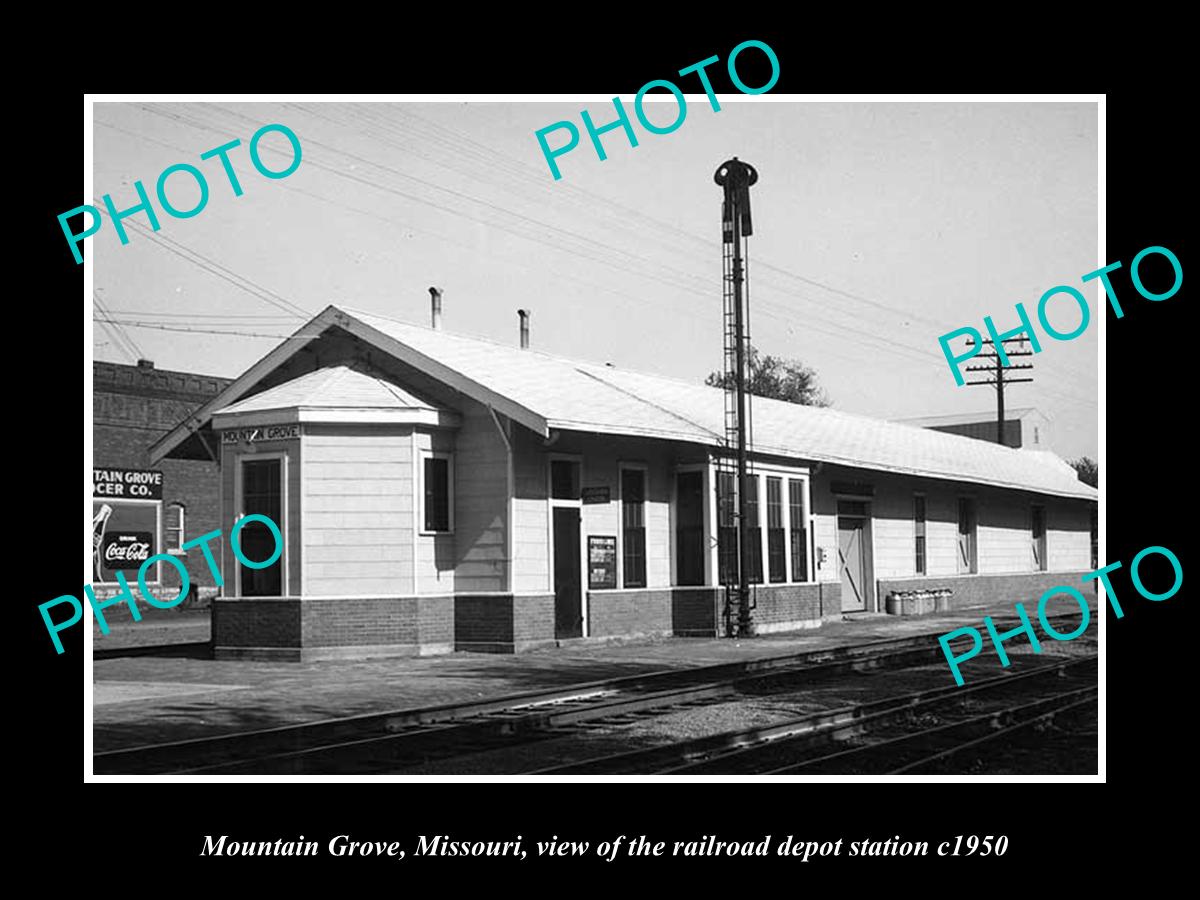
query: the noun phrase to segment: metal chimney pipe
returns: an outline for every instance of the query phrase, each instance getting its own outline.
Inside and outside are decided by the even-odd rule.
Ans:
[[[519,309],[518,314],[520,318],[520,347],[526,350],[529,346],[529,327],[530,311],[523,309]]]
[[[429,287],[429,291],[431,298],[431,327],[435,330],[441,330],[442,306],[442,290],[436,287]]]

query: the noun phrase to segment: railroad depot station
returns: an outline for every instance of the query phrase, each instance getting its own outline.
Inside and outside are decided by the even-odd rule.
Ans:
[[[439,295],[429,327],[330,305],[149,447],[149,465],[219,461],[219,530],[226,536],[240,517],[258,513],[278,523],[285,546],[277,564],[258,570],[237,564],[227,540],[212,543],[225,581],[212,606],[212,644],[215,657],[292,660],[470,651],[513,652],[562,640],[645,635],[716,636],[726,633],[726,584],[737,579],[734,479],[721,462],[725,430],[725,394],[719,389],[529,350],[527,316],[509,345],[443,330]],[[1098,494],[1052,454],[832,410],[754,398],[749,512],[755,631],[762,634],[807,628],[852,612],[891,612],[887,598],[897,592],[941,588],[954,609],[1000,598],[1029,601],[1053,585],[1076,583],[1091,567],[1091,527]],[[243,528],[241,545],[249,559],[268,559],[275,543],[265,528],[255,522]]]

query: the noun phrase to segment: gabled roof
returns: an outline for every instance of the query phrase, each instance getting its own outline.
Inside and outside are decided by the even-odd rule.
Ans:
[[[403,409],[438,409],[436,405],[419,398],[402,388],[374,375],[345,365],[319,369],[215,411],[213,415],[233,415],[250,412],[296,408],[328,408]]]
[[[457,412],[439,406],[378,375],[350,366],[340,365],[317,369],[213,412],[213,425],[217,428],[308,422],[419,424],[457,428],[461,420]]]
[[[720,443],[724,429],[724,398],[722,390],[660,376],[637,373],[597,364],[574,361],[526,349],[396,321],[373,314],[329,307],[301,331],[308,334],[334,324],[546,436],[551,428],[623,435],[664,438],[713,446]],[[1095,499],[1096,491],[1062,469],[1022,451],[964,437],[837,411],[757,398],[753,402],[754,449],[764,453],[855,467],[1020,489],[1055,495]],[[305,343],[290,338],[194,416],[197,422],[207,421],[215,410],[234,402]],[[161,458],[188,436],[182,425],[151,448],[154,459]]]

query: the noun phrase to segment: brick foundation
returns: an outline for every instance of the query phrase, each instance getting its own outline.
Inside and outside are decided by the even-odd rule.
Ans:
[[[556,644],[554,598],[552,593],[522,594],[491,594],[314,599],[217,598],[212,607],[213,648],[216,659],[308,660],[431,655],[454,651],[512,653]],[[701,587],[589,593],[589,639],[650,636],[713,637],[723,634],[723,590]],[[837,584],[758,586],[755,625],[760,634],[818,626],[823,618],[840,615],[840,592]]]
[[[455,598],[454,615],[454,649],[461,651],[497,653],[511,653],[554,644],[554,594],[500,594],[487,595],[466,595]]]
[[[1037,602],[1044,592],[1055,586],[1072,586],[1087,595],[1089,591],[1094,591],[1097,580],[1085,585],[1081,580],[1081,576],[1089,573],[1081,571],[1050,573],[1046,572],[991,575],[936,576],[879,580],[877,584],[882,612],[888,593],[892,591],[903,591],[947,589],[952,591],[948,608],[955,609],[978,606],[1007,599],[1014,603],[1020,601],[1032,615],[1035,611]],[[1048,607],[1049,613],[1068,609],[1074,605],[1063,601],[1061,610],[1058,602]]]
[[[260,659],[302,661],[380,656],[416,656],[448,653],[454,649],[454,598],[450,596],[426,596],[418,597],[313,599],[290,598],[274,599],[244,598],[216,600],[213,605],[212,635],[215,659]]]
[[[824,619],[841,617],[840,583],[818,583],[795,585],[758,585],[756,592],[756,606],[753,616],[755,630],[757,634],[791,631],[819,626]]]
[[[667,590],[623,590],[619,591],[588,591],[588,637],[669,635],[673,633],[672,596],[674,592]]]

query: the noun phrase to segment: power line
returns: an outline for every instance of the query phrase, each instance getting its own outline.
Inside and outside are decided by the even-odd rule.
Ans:
[[[898,309],[865,296],[792,271],[759,259],[758,266],[802,282],[900,317],[923,322],[940,329],[945,323],[914,312],[910,309]],[[403,108],[389,105],[388,109],[406,118],[419,121],[436,130],[454,136],[459,142],[458,147],[466,146],[479,149],[475,156],[485,154],[505,164],[507,169],[536,179],[539,185],[546,185],[544,174],[517,160],[469,137]],[[664,232],[673,232],[695,244],[707,254],[709,240],[676,226],[577,186],[563,183],[554,185],[560,196],[563,191],[575,191],[618,210],[624,215],[637,218]],[[1057,368],[1081,378],[1090,377],[1061,362],[1055,362],[1049,368]],[[298,104],[284,104],[303,111],[308,111],[306,107]],[[352,104],[340,104],[348,109],[354,108]],[[447,147],[456,148],[455,144],[446,141]],[[628,222],[622,222],[622,227],[628,228]],[[399,126],[393,125],[394,130],[400,131]]]
[[[879,337],[871,333],[856,329],[839,322],[814,316],[809,313],[801,313],[791,307],[769,301],[760,301],[766,308],[764,314],[783,322],[794,322],[797,314],[805,316],[802,323],[804,327],[830,336],[837,340],[852,341],[857,344],[872,343],[876,346],[868,348],[892,354],[913,364],[919,363],[923,366],[937,365],[936,361],[927,354],[925,349]],[[606,266],[623,270],[639,277],[647,277],[660,282],[677,290],[681,290],[704,297],[711,296],[706,285],[702,290],[692,287],[675,280],[664,279],[651,274],[627,268],[578,248],[565,247],[560,244],[550,243],[536,235],[532,236],[497,223],[483,220],[462,211],[449,208],[435,202],[409,194],[371,179],[358,177],[319,163],[313,163],[319,168],[336,176],[358,182],[372,188],[401,196],[443,211],[504,230],[520,238],[546,244],[556,250],[574,254]],[[225,135],[227,131],[195,118],[172,113],[163,112],[143,106],[142,110],[149,113],[178,121],[197,128]],[[201,258],[222,269],[230,275],[244,280],[266,294],[272,295],[289,306],[301,311],[296,315],[307,316],[311,314],[276,294],[224,267],[212,260],[181,244],[171,241],[178,247]],[[409,227],[393,220],[352,207],[307,191],[300,192],[326,203],[335,203],[363,215],[368,215],[401,227]],[[357,159],[382,170],[404,175],[404,173],[397,173],[395,169],[375,163],[362,157],[347,153],[319,142],[313,142],[336,153]],[[227,276],[213,271],[202,264],[180,253],[176,253],[188,261],[221,277],[253,295],[258,296]],[[614,290],[601,285],[596,285],[576,278],[571,280],[640,302],[640,298],[636,298],[624,292]],[[813,279],[791,273],[778,267],[772,267],[787,275],[829,290],[840,291]],[[219,111],[253,123],[253,119],[235,111],[228,110],[223,107],[215,106]],[[135,226],[152,239],[159,237],[170,240],[149,230],[134,221]],[[499,207],[458,192],[450,192],[467,199],[498,209]],[[652,261],[616,248],[612,248],[623,255],[652,264]],[[825,323],[833,328],[847,331],[846,335],[815,325],[813,320]],[[700,281],[698,276],[672,269],[690,282]],[[546,228],[555,229],[555,226],[547,225],[529,217],[520,217],[532,223]],[[603,248],[611,248],[611,245],[594,241],[584,236],[584,241],[590,241]],[[697,316],[693,310],[687,310],[685,313],[703,321],[708,321],[707,317]],[[866,298],[862,298],[847,292],[842,292],[847,296],[867,302],[873,302]],[[434,236],[464,246],[459,242],[435,234]],[[788,295],[808,299],[789,291],[784,291]],[[110,125],[117,130],[133,134],[125,129]],[[515,264],[493,254],[488,254],[511,264]],[[430,185],[426,180],[413,178],[423,184]],[[887,311],[897,312],[884,305],[880,306]],[[559,229],[572,237],[575,233]],[[258,297],[268,302],[273,302],[262,295]],[[770,310],[773,308],[781,312],[773,314]],[[771,266],[760,261],[760,266]],[[164,249],[172,249],[164,245]],[[279,306],[278,302],[271,305]],[[760,281],[760,291],[763,286]],[[767,288],[772,287],[768,282]],[[155,141],[161,144],[165,142]]]
[[[206,256],[131,218],[126,222],[131,225],[153,243],[206,271],[232,284],[239,289],[296,317],[303,319],[311,318],[313,314],[272,291],[239,274]]]
[[[924,349],[880,338],[873,334],[843,324],[835,321],[814,316],[810,313],[805,313],[807,317],[827,324],[835,328],[841,328],[852,334],[855,341],[860,342],[865,341],[873,343],[877,349],[910,359],[914,359],[924,365],[936,365],[936,361],[926,356]],[[313,161],[310,157],[310,163],[337,176],[345,178],[419,202],[474,221],[481,221],[474,216],[404,192],[379,182],[349,174]],[[424,180],[399,172],[393,168],[372,162],[358,155],[339,150],[309,138],[309,143],[325,148],[376,167],[431,186],[468,199],[475,199],[459,192],[443,189]],[[710,293],[707,287],[690,287],[682,283],[661,278],[649,273],[625,269],[641,277],[647,277],[678,290],[684,290],[702,297],[709,297]],[[175,119],[190,125],[220,134],[229,133],[195,118],[173,113],[167,113],[142,107],[146,111],[157,115]],[[623,268],[578,250],[571,250],[556,244],[547,244],[553,248],[574,253],[615,268]],[[519,237],[545,244],[545,240],[516,232],[498,223],[484,221],[484,223],[515,234]],[[262,124],[247,116],[218,106],[216,108],[227,114],[235,116],[255,125]],[[664,267],[683,276],[689,280],[698,282],[703,281],[698,276],[668,267]],[[547,225],[529,217],[512,214],[531,222],[572,235],[576,234]],[[771,304],[767,300],[767,304],[781,310],[788,315],[795,315],[797,311],[781,304]],[[652,260],[614,248],[628,256],[654,265]],[[843,340],[849,339],[827,329],[813,329]],[[782,321],[792,321],[783,315],[773,316]],[[609,248],[613,246],[601,242],[592,241],[602,247]],[[475,200],[483,205],[499,209],[488,202]],[[806,327],[813,327],[807,318],[805,323]]]
[[[125,352],[130,354],[135,362],[144,357],[140,347],[136,343],[119,325],[106,308],[97,291],[93,290],[94,303],[101,316],[96,320],[102,324],[118,344]]]
[[[199,333],[245,337],[252,337],[271,338],[277,340],[290,340],[294,339],[309,340],[311,336],[284,335],[234,330],[222,330],[198,328],[191,328],[130,320],[120,320],[118,324],[128,327],[176,332],[193,333]],[[103,322],[103,319],[95,318],[94,321]]]

